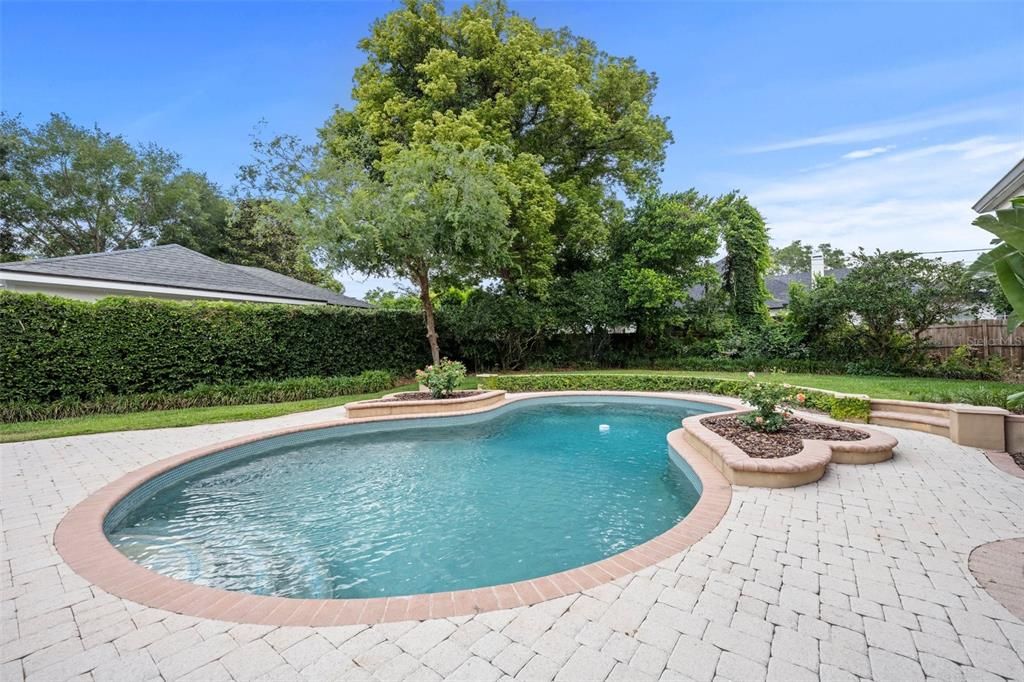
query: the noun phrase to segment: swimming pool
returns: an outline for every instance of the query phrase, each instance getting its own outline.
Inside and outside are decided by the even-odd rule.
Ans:
[[[519,400],[497,410],[471,416],[385,421],[300,432],[251,443],[188,462],[145,483],[114,506],[103,522],[108,539],[126,556],[163,575],[221,589],[255,594],[319,599],[397,596],[498,585],[554,573],[615,555],[663,533],[683,519],[699,499],[699,481],[685,463],[670,454],[665,439],[683,417],[724,409],[710,404],[648,397],[563,396]]]

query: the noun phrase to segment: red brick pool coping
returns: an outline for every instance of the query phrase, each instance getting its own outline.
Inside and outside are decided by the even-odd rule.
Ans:
[[[182,464],[233,447],[281,435],[350,424],[440,416],[427,414],[338,420],[279,429],[187,451],[156,462],[128,474],[107,485],[71,509],[57,527],[53,543],[65,562],[79,575],[110,594],[144,605],[195,617],[250,624],[301,626],[333,626],[453,617],[529,605],[592,588],[653,565],[695,544],[718,525],[731,503],[731,485],[711,463],[684,442],[682,428],[668,434],[669,446],[688,464],[700,480],[703,489],[696,505],[682,521],[662,534],[624,552],[590,564],[538,578],[483,588],[407,596],[355,599],[300,599],[255,595],[212,588],[164,576],[135,563],[111,545],[103,531],[103,520],[118,501],[143,483]],[[494,410],[509,402],[547,396],[596,395],[620,395],[703,402],[734,409],[735,404],[694,394],[594,391],[511,395],[507,403],[440,415],[455,416]]]

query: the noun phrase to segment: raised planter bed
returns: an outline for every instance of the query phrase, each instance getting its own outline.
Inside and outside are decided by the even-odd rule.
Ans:
[[[505,391],[496,390],[474,392],[470,395],[445,399],[434,399],[426,392],[422,392],[423,397],[419,399],[413,398],[394,398],[395,394],[378,399],[351,403],[345,406],[347,417],[354,418],[433,414],[445,414],[469,411],[490,407],[503,403],[506,399]]]
[[[713,464],[732,484],[755,487],[793,487],[817,481],[822,477],[829,462],[844,464],[864,464],[880,462],[891,458],[893,449],[897,444],[896,439],[886,434],[868,429],[843,424],[843,428],[863,433],[867,437],[857,440],[824,440],[802,439],[803,446],[797,453],[786,456],[769,458],[750,456],[737,445],[704,424],[704,420],[721,419],[721,415],[698,415],[683,420],[684,440]],[[804,422],[835,426],[832,422],[820,422],[802,417]]]

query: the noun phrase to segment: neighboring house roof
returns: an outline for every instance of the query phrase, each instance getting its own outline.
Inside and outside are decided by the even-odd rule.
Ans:
[[[988,213],[995,210],[1013,197],[1024,194],[1024,157],[984,195],[978,201],[972,208],[978,213]]]
[[[809,289],[811,282],[811,272],[792,273],[781,275],[770,275],[765,277],[765,284],[770,296],[766,303],[767,307],[771,310],[779,310],[787,307],[789,303],[789,287],[792,282],[799,282]],[[839,268],[831,270],[826,270],[824,274],[840,281],[846,278],[850,272],[850,268]],[[696,285],[689,290],[690,297],[695,300],[701,300],[707,291],[704,285]],[[720,272],[725,268],[719,268]]]
[[[810,289],[811,281],[811,272],[806,272],[784,274],[765,277],[765,283],[771,298],[766,302],[768,309],[775,310],[785,308],[789,303],[789,288],[791,283],[797,282]],[[832,270],[826,270],[824,274],[840,281],[846,278],[850,272],[850,268],[839,268]]]
[[[147,285],[172,287],[209,292],[220,292],[358,307],[371,307],[365,302],[261,268],[234,265],[222,262],[176,244],[143,248],[0,264],[0,278],[7,272]]]

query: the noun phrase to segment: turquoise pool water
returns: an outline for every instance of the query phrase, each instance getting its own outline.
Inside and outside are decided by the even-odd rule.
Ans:
[[[469,417],[401,421],[314,431],[271,439],[194,461],[150,482],[120,502],[105,521],[108,539],[127,556],[160,573],[204,585],[257,594],[309,598],[344,598],[392,596],[480,587],[541,576],[596,561],[646,541],[678,523],[697,503],[699,483],[685,464],[669,454],[665,436],[686,416],[719,410],[716,406],[672,400],[609,397],[563,398],[526,400],[498,411]]]

